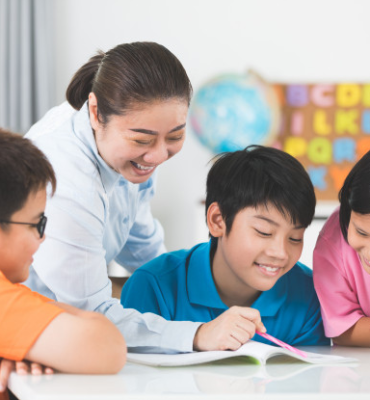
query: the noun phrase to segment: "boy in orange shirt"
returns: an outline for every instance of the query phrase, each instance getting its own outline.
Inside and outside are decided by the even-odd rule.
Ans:
[[[83,311],[68,305],[53,302],[49,299],[31,291],[20,283],[27,279],[33,255],[45,238],[44,233],[47,218],[44,214],[46,202],[46,188],[49,183],[54,194],[56,181],[53,169],[43,153],[28,140],[20,136],[0,129],[0,328],[0,392],[4,392],[8,375],[15,364],[10,361],[28,360],[39,369],[38,363],[64,372],[92,374],[99,373],[106,374],[118,372],[123,366],[126,358],[126,345],[120,332],[108,319],[97,313]]]

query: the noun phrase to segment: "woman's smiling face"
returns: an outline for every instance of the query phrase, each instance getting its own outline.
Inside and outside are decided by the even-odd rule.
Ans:
[[[185,137],[185,132],[188,104],[180,99],[171,99],[135,107],[135,109],[121,116],[114,115],[110,116],[108,122],[104,125],[98,121],[96,96],[90,92],[89,101],[90,121],[95,134],[95,139],[99,155],[113,169],[129,181],[133,183],[142,183],[149,179],[158,165],[169,159],[181,150]]]

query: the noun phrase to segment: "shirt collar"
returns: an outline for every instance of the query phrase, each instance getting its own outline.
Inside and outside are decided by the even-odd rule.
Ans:
[[[251,307],[259,310],[261,317],[268,317],[276,315],[279,310],[283,305],[286,300],[287,296],[287,280],[285,275],[280,278],[270,290],[263,291]]]
[[[73,130],[77,138],[83,142],[87,147],[90,152],[89,156],[96,165],[100,173],[101,179],[105,189],[108,194],[112,191],[115,185],[119,183],[120,185],[128,183],[121,175],[112,169],[102,158],[98,153],[93,131],[90,122],[87,100],[80,110],[74,114],[72,121],[73,126]]]
[[[217,291],[212,275],[210,261],[210,242],[198,245],[190,255],[188,259],[187,281],[187,285],[189,300],[191,303],[212,308],[224,309],[225,310],[228,308],[222,301]]]

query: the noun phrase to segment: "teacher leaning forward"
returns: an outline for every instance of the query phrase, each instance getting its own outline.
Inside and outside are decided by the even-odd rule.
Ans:
[[[57,188],[55,195],[47,203],[46,214],[49,219],[45,241],[36,254],[27,284],[31,288],[49,297],[82,309],[100,312],[110,319],[124,335],[128,348],[133,347],[162,352],[202,350],[221,350],[235,347],[235,339],[241,345],[250,339],[261,320],[258,310],[242,307],[232,307],[214,320],[207,323],[180,321],[168,321],[152,313],[142,314],[132,309],[124,309],[117,299],[112,298],[112,288],[107,272],[107,264],[114,260],[132,271],[165,251],[162,226],[151,216],[150,201],[153,195],[156,168],[181,150],[185,137],[185,126],[192,88],[185,70],[177,58],[166,48],[156,43],[138,42],[119,45],[105,53],[100,53],[92,58],[76,72],[67,90],[67,103],[52,109],[26,135],[46,154],[56,172]]]
[[[156,43],[138,42],[119,45],[105,53],[100,52],[78,70],[67,89],[67,102],[50,110],[26,135],[45,153],[52,164],[57,176],[57,190],[55,196],[48,200],[46,212],[48,223],[45,242],[36,255],[27,285],[50,298],[87,310],[93,310],[104,314],[117,325],[125,337],[128,347],[149,346],[180,351],[192,351],[194,334],[200,325],[188,322],[168,322],[153,314],[142,314],[130,309],[123,309],[118,300],[112,298],[112,288],[107,272],[107,264],[113,259],[131,271],[165,251],[162,226],[151,216],[150,201],[154,193],[156,168],[180,151],[184,142],[187,113],[192,91],[191,83],[180,61],[165,47]]]

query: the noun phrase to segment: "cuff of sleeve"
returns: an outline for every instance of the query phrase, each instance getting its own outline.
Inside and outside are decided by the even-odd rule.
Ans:
[[[358,322],[358,320],[365,316],[361,313],[354,313],[347,316],[342,316],[339,318],[332,318],[330,321],[329,318],[324,320],[324,325],[325,335],[329,338],[334,338],[339,336],[345,332]]]
[[[203,323],[199,322],[179,321],[171,321],[166,327],[162,333],[161,340],[161,348],[173,349],[179,352],[193,352],[193,344],[195,335],[198,329]]]

